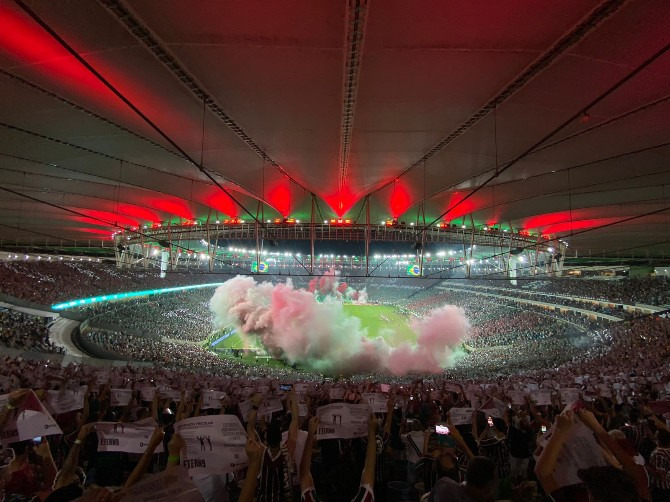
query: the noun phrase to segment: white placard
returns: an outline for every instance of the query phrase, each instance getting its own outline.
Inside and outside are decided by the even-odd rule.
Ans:
[[[110,404],[112,407],[123,406],[127,406],[132,398],[132,389],[110,389]]]
[[[148,387],[142,387],[140,390],[140,396],[142,401],[153,401],[154,398],[156,393],[157,389],[156,387],[152,387],[146,386]]]
[[[136,423],[110,422],[98,422],[95,424],[98,440],[98,451],[109,452],[144,453],[148,446],[152,435],[155,429],[155,424],[145,422],[140,424]]]
[[[329,391],[329,398],[332,400],[340,400],[344,399],[345,395],[345,390],[346,389],[337,387],[335,388],[331,388]]]
[[[564,388],[559,390],[560,395],[563,403],[571,403],[579,399],[580,390],[573,388]]]
[[[293,457],[295,466],[294,473],[300,473],[300,468],[301,462],[304,449],[308,435],[307,431],[298,430],[296,440],[296,444],[295,451]],[[282,432],[282,443],[285,443],[288,439],[288,431]]]
[[[548,405],[552,405],[551,397],[552,391],[550,390],[541,389],[537,390],[531,391],[530,396],[534,403],[539,406]]]
[[[578,469],[585,469],[594,466],[604,466],[606,463],[603,457],[602,450],[596,441],[591,430],[579,421],[577,421],[569,433],[568,439],[564,443],[559,455],[553,475],[558,486],[562,487],[582,483],[577,474]]]
[[[178,468],[170,471],[163,471],[157,474],[151,475],[144,478],[128,490],[126,495],[121,500],[121,502],[203,502],[204,500],[197,487],[189,478],[187,473],[184,469]]]
[[[61,390],[51,390],[47,391],[46,406],[55,414],[61,414],[76,410],[84,409],[84,392],[63,389]]]
[[[298,383],[294,384],[294,390],[296,394],[301,395],[306,395],[308,392],[309,388],[309,384],[305,383]]]
[[[365,404],[334,403],[317,408],[317,415],[319,418],[319,424],[317,432],[317,439],[334,439],[339,438],[343,439],[359,437],[363,437],[367,435],[368,422],[371,411],[369,405]]]
[[[386,413],[387,411],[388,399],[386,395],[379,393],[363,393],[362,396],[363,400],[369,405],[374,413]]]
[[[233,415],[213,415],[204,417],[196,417],[180,421],[175,424],[175,431],[180,434],[186,444],[185,448],[181,452],[181,463],[191,476],[201,474],[222,474],[239,470],[247,465],[248,459],[245,451],[246,439],[246,432],[239,419]]]
[[[381,384],[380,386],[381,392],[386,393],[387,393],[390,391],[391,387],[389,384]]]
[[[517,405],[522,405],[526,404],[526,394],[524,391],[514,390],[505,391],[507,395],[511,400],[512,404]]]
[[[462,390],[462,386],[459,384],[454,383],[450,382],[446,382],[444,385],[444,389],[449,392],[451,392],[460,393]]]
[[[299,417],[307,417],[309,414],[307,406],[307,404],[299,401],[298,406],[298,413]]]
[[[475,411],[475,408],[451,408],[449,411],[451,422],[455,425],[468,425],[472,423],[472,416]]]
[[[220,391],[210,390],[204,390],[203,393],[203,399],[201,409],[221,409],[221,399],[225,398],[225,393]]]
[[[4,447],[10,443],[32,439],[36,437],[51,435],[62,434],[61,429],[33,391],[30,391],[17,408],[8,411],[8,417],[5,426],[0,433],[0,438]],[[0,401],[8,402],[9,395],[0,396]]]

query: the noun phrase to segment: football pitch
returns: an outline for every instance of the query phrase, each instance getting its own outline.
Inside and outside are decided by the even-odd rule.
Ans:
[[[375,338],[379,336],[383,338],[392,346],[396,346],[404,342],[412,344],[416,342],[416,334],[410,329],[408,317],[396,311],[393,307],[385,305],[371,305],[343,304],[345,314],[357,317],[360,321],[362,326],[367,329],[369,338]],[[216,348],[225,348],[238,349],[245,348],[245,343],[243,337],[236,333],[231,335],[220,343],[216,345]]]

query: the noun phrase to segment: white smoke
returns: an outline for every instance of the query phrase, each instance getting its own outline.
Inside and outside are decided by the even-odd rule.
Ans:
[[[328,374],[347,374],[361,372],[388,373],[402,375],[410,372],[439,373],[447,366],[451,352],[466,336],[469,324],[462,310],[452,305],[447,305],[435,310],[424,319],[412,323],[412,328],[417,334],[417,344],[402,344],[393,348],[382,338],[369,339],[367,331],[357,317],[349,315],[344,311],[341,301],[333,301],[347,295],[349,287],[338,293],[339,284],[334,276],[323,277],[310,284],[310,291],[294,288],[289,279],[285,284],[257,283],[250,277],[239,276],[227,281],[216,290],[209,304],[218,327],[234,326],[243,334],[257,339],[273,354]],[[332,295],[326,295],[320,303],[316,298],[318,291],[331,291]],[[360,301],[365,292],[356,292],[349,295],[353,301]]]

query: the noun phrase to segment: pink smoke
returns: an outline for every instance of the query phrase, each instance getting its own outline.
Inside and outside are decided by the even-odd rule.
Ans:
[[[369,339],[358,318],[347,314],[339,301],[317,302],[313,292],[322,288],[333,293],[333,298],[341,297],[340,286],[335,276],[329,275],[312,281],[308,290],[295,289],[289,279],[285,284],[256,283],[253,278],[239,276],[228,281],[218,288],[210,302],[210,308],[214,314],[216,324],[221,327],[234,325],[244,334],[256,339],[272,353],[286,357],[289,361],[307,365],[321,372],[339,374],[359,372],[391,373],[400,376],[410,372],[439,373],[447,366],[452,347],[457,346],[466,335],[470,325],[461,309],[453,306],[440,307],[425,318],[412,324],[417,336],[416,345],[403,344],[393,348],[382,338]],[[345,293],[353,292],[348,296],[366,296],[364,292],[358,293],[345,285]]]

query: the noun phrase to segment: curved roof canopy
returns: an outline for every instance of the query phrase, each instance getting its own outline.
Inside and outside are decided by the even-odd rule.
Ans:
[[[394,217],[421,225],[440,221],[518,229],[565,238],[573,249],[613,253],[632,250],[661,254],[670,240],[670,35],[670,3],[665,0],[583,0],[502,2],[373,0],[194,0],[93,0],[87,1],[6,0],[0,3],[0,236],[9,239],[109,239],[116,226],[128,227],[197,219],[294,217],[310,221],[313,199],[318,220],[339,216],[364,221],[368,202],[372,222]]]

